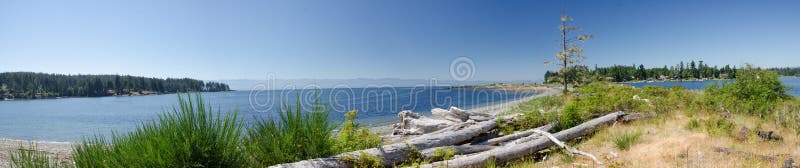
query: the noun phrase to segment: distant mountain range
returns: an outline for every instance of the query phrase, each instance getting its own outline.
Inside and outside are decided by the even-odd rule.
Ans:
[[[327,88],[342,87],[356,88],[373,87],[402,87],[425,86],[453,86],[474,85],[496,83],[525,83],[542,82],[540,81],[517,80],[507,81],[498,81],[476,80],[461,81],[449,80],[419,79],[380,78],[357,78],[353,79],[285,79],[263,80],[242,79],[228,80],[217,80],[217,82],[228,84],[232,90],[251,90],[262,89],[268,86],[267,90],[273,90],[293,88],[299,89],[309,87]]]

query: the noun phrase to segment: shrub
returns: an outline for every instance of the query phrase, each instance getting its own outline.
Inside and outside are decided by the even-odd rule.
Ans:
[[[626,132],[620,135],[619,135],[613,139],[614,145],[617,148],[621,150],[625,150],[629,149],[632,145],[638,142],[641,136],[641,132]]]
[[[341,153],[364,149],[380,146],[382,142],[379,135],[373,133],[367,128],[360,128],[358,124],[355,123],[355,121],[358,111],[354,110],[345,114],[345,119],[346,119],[337,135],[336,139],[335,150],[337,153]]]
[[[688,122],[686,126],[684,127],[689,130],[693,130],[699,127],[700,125],[699,121],[695,119],[691,119],[689,123]]]
[[[705,107],[721,107],[730,111],[764,117],[771,115],[774,108],[780,101],[791,99],[791,96],[786,93],[786,88],[780,81],[776,72],[772,71],[762,70],[755,68],[748,64],[745,68],[740,70],[734,82],[725,84],[719,87],[712,86],[705,89],[706,98],[708,97],[707,104],[704,104]],[[711,109],[712,111],[718,109]]]
[[[258,166],[259,167],[314,158],[325,157],[335,154],[335,142],[332,131],[334,127],[329,124],[328,117],[329,112],[317,100],[311,110],[312,111],[304,112],[298,97],[297,103],[294,110],[287,106],[279,110],[280,116],[280,120],[277,121],[273,119],[263,120],[256,123],[254,128],[248,129],[248,136],[246,140],[250,153]]]
[[[562,130],[570,128],[578,125],[582,123],[584,120],[580,111],[580,109],[577,103],[568,103],[564,108],[564,109],[561,114],[558,118],[558,126],[555,130]]]
[[[518,107],[509,110],[505,113],[517,113],[522,114],[521,119],[515,122],[508,124],[504,123],[500,123],[500,130],[505,134],[509,134],[515,131],[522,130],[526,130],[544,125],[553,121],[551,117],[545,116],[548,114],[553,114],[565,104],[562,98],[557,96],[544,96],[542,97],[538,97],[526,102],[521,103]]]
[[[110,142],[106,141],[103,137],[97,136],[93,139],[85,140],[74,148],[74,159],[76,167],[248,167],[245,151],[241,149],[240,138],[241,130],[243,126],[239,120],[236,111],[223,117],[218,112],[214,114],[211,107],[205,105],[201,96],[197,94],[195,101],[189,94],[185,99],[179,96],[179,108],[173,108],[172,113],[164,113],[159,116],[158,120],[138,126],[135,131],[124,134],[113,134]]]

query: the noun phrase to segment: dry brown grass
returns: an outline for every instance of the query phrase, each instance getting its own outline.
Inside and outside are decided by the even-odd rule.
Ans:
[[[756,136],[752,135],[745,141],[740,141],[727,134],[721,135],[710,135],[701,130],[688,130],[684,128],[691,119],[681,113],[677,113],[673,116],[655,118],[622,125],[620,124],[604,128],[576,146],[579,150],[591,153],[599,157],[604,164],[609,167],[761,167],[781,167],[785,158],[791,157],[797,160],[800,153],[797,136],[793,131],[756,117],[737,115],[731,120],[737,125],[732,132],[738,132],[742,125],[754,130],[760,123],[762,129],[774,130],[785,138],[781,141],[767,142],[760,142]],[[524,160],[509,164],[507,167],[594,167],[591,160],[578,156],[569,163],[570,159],[560,159],[566,155],[556,153],[542,161],[537,162],[529,160]],[[772,162],[755,159],[750,159],[735,155],[728,155],[714,151],[712,147],[724,147],[763,155],[778,156],[778,161]],[[624,133],[637,131],[642,133],[641,139],[627,150],[620,150],[614,147],[613,138]],[[694,115],[695,120],[709,118],[710,114]]]

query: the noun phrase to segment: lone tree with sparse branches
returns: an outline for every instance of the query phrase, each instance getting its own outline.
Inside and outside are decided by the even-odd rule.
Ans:
[[[568,85],[570,77],[572,74],[573,68],[569,65],[574,65],[587,58],[583,54],[583,49],[579,44],[593,37],[591,34],[581,34],[576,36],[571,34],[577,33],[575,32],[580,31],[583,29],[574,25],[573,18],[567,15],[562,15],[561,20],[560,28],[561,38],[562,36],[561,43],[562,50],[556,54],[557,62],[545,62],[546,65],[553,64],[560,66],[559,72],[562,76],[562,80],[564,87],[563,91],[566,93],[568,90]]]

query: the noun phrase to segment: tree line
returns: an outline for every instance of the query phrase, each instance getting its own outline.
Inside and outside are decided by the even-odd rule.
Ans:
[[[770,68],[768,69],[778,73],[778,75],[785,76],[800,76],[800,67],[787,67],[783,68]]]
[[[653,80],[681,80],[704,79],[731,79],[736,78],[737,66],[726,65],[722,67],[708,65],[701,61],[691,61],[687,63],[682,61],[678,64],[656,68],[645,68],[643,64],[635,65],[617,65],[606,67],[598,67],[595,65],[594,69],[590,69],[586,66],[578,65],[570,67],[574,79],[569,80],[577,82],[583,80],[601,80],[617,82]],[[563,77],[559,72],[547,71],[544,75],[546,82],[556,82],[563,81]]]
[[[25,72],[5,72],[0,74],[0,98],[4,99],[23,98],[31,99],[36,98],[69,97],[94,97],[120,95],[154,94],[167,93],[207,91],[205,92],[227,91],[231,90],[227,84],[216,82],[204,82],[200,80],[185,78],[166,78],[166,79],[142,77],[126,75],[71,75]]]

